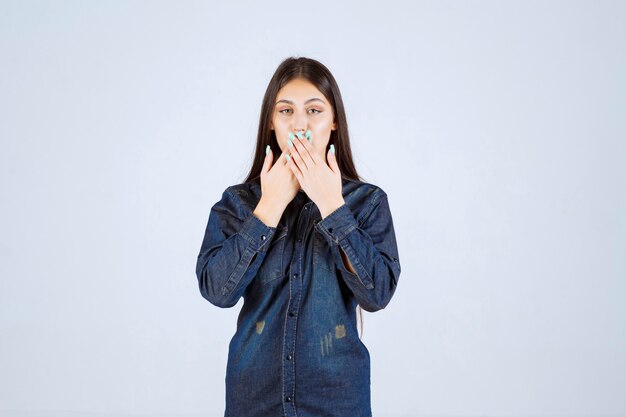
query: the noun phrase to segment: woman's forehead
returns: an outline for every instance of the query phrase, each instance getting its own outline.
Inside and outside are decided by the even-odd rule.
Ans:
[[[313,101],[319,101],[326,103],[327,101],[323,94],[319,91],[315,85],[306,80],[298,79],[294,79],[289,82],[280,89],[277,95],[277,104],[284,101],[289,104],[299,103],[307,104]]]

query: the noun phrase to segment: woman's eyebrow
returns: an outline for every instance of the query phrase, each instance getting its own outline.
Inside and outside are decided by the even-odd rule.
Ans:
[[[306,100],[304,103],[305,105],[310,102],[313,101],[321,101],[323,104],[324,102],[322,99],[318,98],[313,98]],[[293,105],[294,103],[294,102],[289,100],[283,99],[280,100],[275,103],[278,104],[282,102]]]

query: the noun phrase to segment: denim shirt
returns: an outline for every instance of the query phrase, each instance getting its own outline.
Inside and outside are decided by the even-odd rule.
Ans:
[[[368,183],[342,178],[342,192],[345,203],[322,219],[318,208],[301,189],[288,205],[276,227],[268,226],[253,214],[261,196],[260,184],[251,182],[229,186],[211,209],[196,266],[200,294],[213,305],[224,308],[233,307],[242,296],[244,301],[237,320],[237,329],[230,342],[226,372],[225,417],[318,417],[322,416],[371,417],[370,374],[370,354],[356,331],[356,305],[370,312],[385,308],[394,294],[401,271],[396,239],[387,194],[379,187]],[[340,251],[344,251],[356,273],[351,272],[344,263]]]

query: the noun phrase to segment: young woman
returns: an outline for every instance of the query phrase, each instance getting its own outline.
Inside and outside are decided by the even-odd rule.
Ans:
[[[288,58],[280,64],[269,83],[263,100],[254,161],[245,183],[229,186],[211,209],[196,267],[200,293],[212,304],[224,308],[234,306],[242,296],[244,300],[237,322],[237,329],[230,342],[226,375],[226,417],[327,417],[371,417],[370,388],[370,354],[356,332],[356,306],[372,312],[385,308],[394,294],[401,270],[395,234],[387,194],[379,187],[360,180],[352,160],[346,117],[339,89],[330,71],[318,61],[307,58]]]

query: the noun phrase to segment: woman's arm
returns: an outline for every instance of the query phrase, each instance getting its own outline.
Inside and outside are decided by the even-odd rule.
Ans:
[[[344,250],[340,247],[339,246],[341,257],[342,255],[342,260],[344,263],[344,265],[348,271],[354,274],[356,274],[356,271],[350,262]]]
[[[213,205],[210,212],[208,221],[196,266],[196,273],[200,291],[203,297],[216,306],[225,308],[234,306],[256,274],[266,254],[273,236],[277,229],[267,225],[257,217],[251,211],[247,211],[241,204],[235,193],[231,192],[229,187],[224,192],[220,201]]]
[[[344,280],[352,291],[361,307],[367,311],[372,312],[385,308],[391,299],[396,289],[401,270],[393,222],[386,193],[379,189],[373,199],[367,212],[358,223],[347,203],[341,206],[317,223],[315,227],[322,232],[329,244],[336,264]]]

